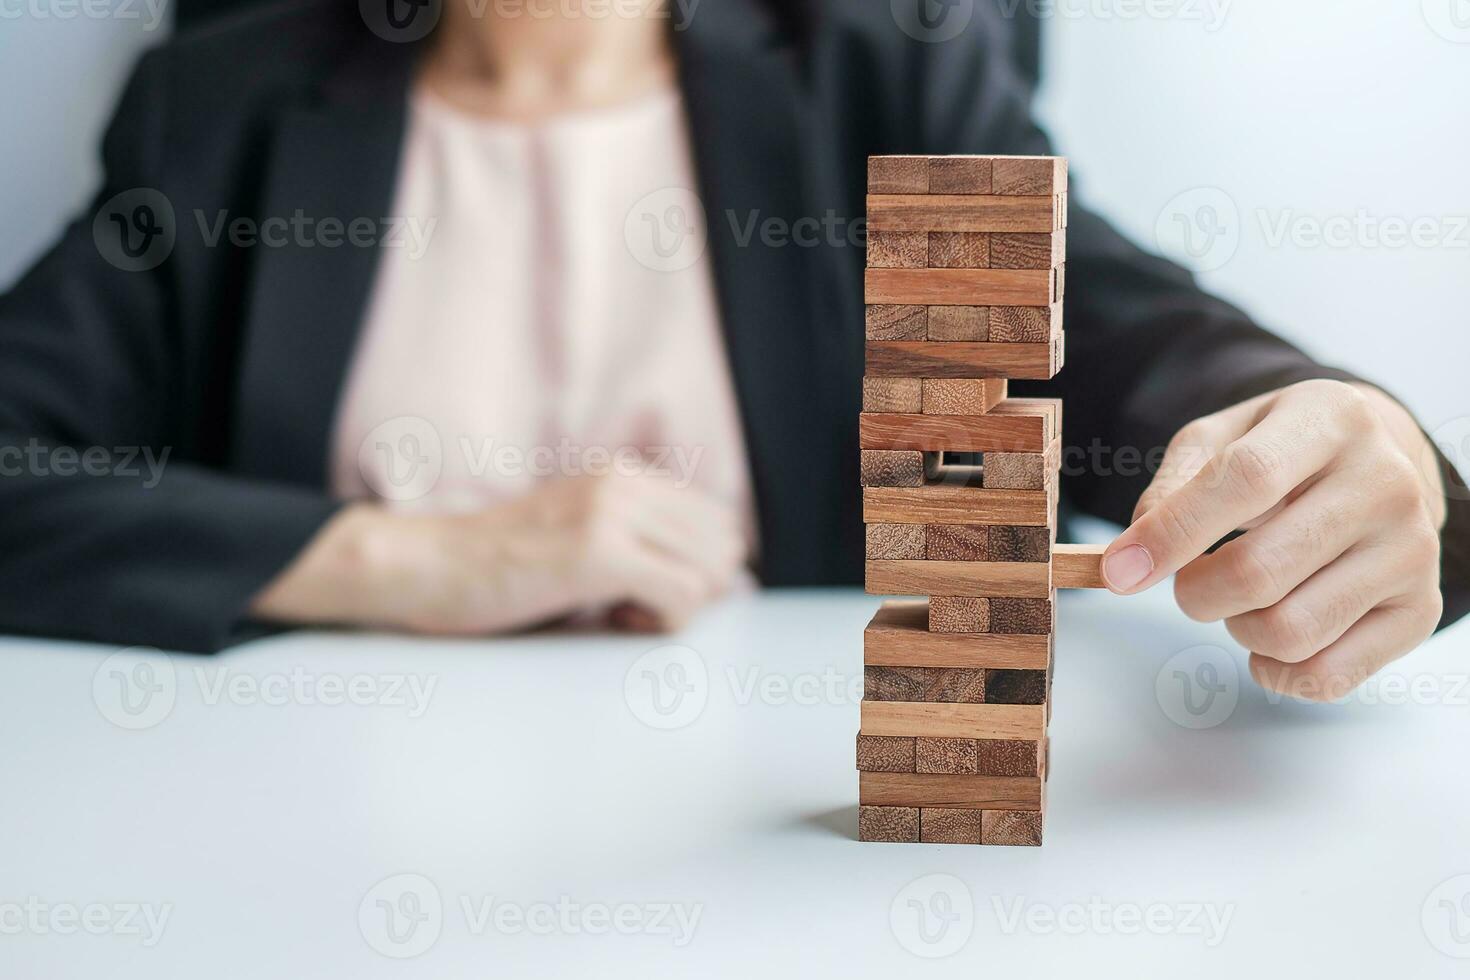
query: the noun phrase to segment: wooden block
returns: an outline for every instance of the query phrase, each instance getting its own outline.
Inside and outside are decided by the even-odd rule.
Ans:
[[[1004,379],[923,379],[921,387],[921,410],[924,415],[985,415],[1007,398],[1008,382]]]
[[[1014,453],[994,452],[985,455],[982,471],[983,486],[990,489],[1029,490],[1041,490],[1049,484],[1050,475],[1046,455],[1041,453]]]
[[[930,596],[927,628],[930,633],[947,634],[970,634],[989,631],[989,614],[990,602],[988,598],[972,597]]]
[[[992,193],[996,195],[1061,195],[1067,188],[1065,159],[1056,157],[1019,157],[1001,158],[993,159],[992,174]]]
[[[1062,403],[1060,399],[1054,398],[1024,397],[1009,397],[995,407],[994,414],[999,417],[1034,418],[1039,417],[1045,420],[1044,432],[1046,439],[1038,451],[1044,451],[1050,448],[1053,441],[1060,433],[1062,414]]]
[[[915,738],[914,767],[908,771],[927,773],[960,774],[978,774],[977,751],[977,740],[957,738]]]
[[[986,671],[985,702],[997,704],[1040,705],[1047,703],[1048,672],[1044,670],[1025,670],[991,669]],[[903,669],[899,668],[869,668],[874,669]]]
[[[870,156],[868,160],[868,182],[867,189],[869,194],[922,195],[929,193],[930,181],[930,163],[928,158],[917,156]]]
[[[927,486],[919,488],[865,488],[863,492],[864,522],[871,523],[927,524],[995,524],[1025,526],[1048,526],[1051,519],[1051,492],[1047,490],[995,490],[970,487]]]
[[[925,469],[923,453],[916,451],[890,451],[886,449],[864,449],[860,453],[860,479],[863,487],[917,487],[923,485]],[[924,418],[924,416],[898,415],[864,415],[863,418],[884,419]]]
[[[991,268],[1004,269],[1053,269],[1061,265],[1065,260],[1066,237],[1063,231],[1046,233],[998,234],[991,236],[989,244],[989,263]]]
[[[865,570],[867,594],[880,595],[917,595],[957,597],[1017,597],[1043,599],[1051,594],[1050,564],[1042,562],[1016,563],[924,560],[920,561],[867,561]]]
[[[925,557],[938,561],[955,561],[986,562],[991,561],[989,545],[989,527],[982,525],[927,525],[926,531]]]
[[[867,266],[873,268],[925,268],[928,262],[928,234],[921,232],[872,231],[868,234],[867,247]]]
[[[1035,740],[993,739],[976,740],[975,770],[976,774],[1015,776],[1037,776],[1044,774],[1044,743]],[[924,739],[915,739],[915,771],[924,771],[918,767],[919,762],[918,743]]]
[[[982,824],[981,843],[991,845],[1040,846],[1042,842],[1043,814],[1038,810],[1002,810],[998,808],[982,812]]]
[[[916,738],[873,736],[858,734],[857,739],[857,769],[865,771],[914,772],[916,763]]]
[[[1035,307],[1021,306],[996,306],[990,309],[986,334],[992,343],[1047,343],[1060,334],[1062,329],[1062,304],[1058,302],[1048,306]],[[913,339],[907,337],[883,339]]]
[[[926,667],[865,666],[864,671],[864,699],[874,701],[967,703],[979,704],[986,702],[984,682],[986,671],[981,669]]]
[[[865,272],[865,302],[871,304],[968,305],[977,306],[1046,306],[1054,302],[1055,277],[1046,270],[998,270],[983,268],[868,268]]]
[[[859,840],[867,842],[917,842],[919,835],[919,808],[859,805]]]
[[[862,734],[898,736],[1039,740],[1045,734],[1046,716],[1044,706],[987,704],[960,704],[863,701],[860,705]]]
[[[989,338],[990,313],[988,307],[970,306],[930,306],[928,310],[926,339],[933,341],[953,341],[986,342]]]
[[[988,195],[992,193],[992,159],[988,157],[964,156],[930,157],[928,193],[951,195]],[[875,193],[870,186],[869,193]]]
[[[1046,669],[1050,662],[1050,637],[988,633],[988,614],[981,630],[940,632],[931,631],[931,607],[934,601],[916,600],[892,600],[884,602],[864,631],[864,664],[869,665],[975,667],[987,668]],[[988,610],[987,600],[963,599],[957,601],[981,603]]]
[[[1049,599],[1008,597],[992,599],[990,628],[991,632],[1039,635],[1049,635],[1053,629],[1053,617],[1052,604]]]
[[[1101,571],[1102,556],[1106,545],[1057,544],[1053,550],[1053,569],[1057,588],[1099,589],[1106,588]]]
[[[943,195],[899,195],[870,193],[866,200],[868,230],[906,231],[1047,233],[1060,228],[1063,217],[1062,202],[1053,196]]]
[[[983,810],[1036,810],[1041,804],[1041,780],[1036,777],[1009,777],[916,773],[875,773],[859,772],[859,803],[867,806],[947,807]]]
[[[898,413],[911,414],[922,411],[922,380],[915,378],[863,378],[863,411],[871,413]]]
[[[1043,452],[1052,440],[1047,431],[1051,424],[1045,415],[1000,414],[993,412],[984,415],[884,414],[861,414],[860,419],[860,445],[865,452],[873,450],[923,452]],[[871,484],[876,485],[914,485],[910,484]]]
[[[920,841],[928,843],[961,844],[981,844],[984,810],[924,807],[920,809]]]
[[[990,526],[987,543],[989,547],[990,560],[1021,563],[1042,563],[1051,561],[1051,529],[1047,527],[1027,527],[1006,525]]]
[[[964,269],[981,269],[990,268],[989,233],[965,232],[929,232],[927,236],[927,265],[931,268]],[[908,235],[920,233],[887,232],[878,234],[901,234]]]
[[[1060,349],[1056,344],[1036,343],[1006,343],[871,341],[866,344],[866,374],[875,377],[963,378],[999,378],[1033,380],[1049,380],[1059,368]]]
[[[866,528],[866,559],[871,560],[923,560],[927,556],[925,528],[921,525],[869,524]]]
[[[927,335],[927,312],[924,306],[879,304],[867,306],[865,313],[865,337],[871,341],[883,341],[924,340]]]

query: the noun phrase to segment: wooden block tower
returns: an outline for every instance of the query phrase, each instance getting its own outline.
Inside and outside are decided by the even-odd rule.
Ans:
[[[1008,398],[1008,379],[1050,379],[1063,365],[1067,161],[1051,157],[895,156],[869,159],[865,370],[860,438],[868,593],[925,597],[885,602],[864,633],[865,690],[857,746],[860,839],[867,841],[1040,845],[1043,831],[1056,587],[1099,587],[1099,549],[1056,545],[1062,407],[1059,400]]]

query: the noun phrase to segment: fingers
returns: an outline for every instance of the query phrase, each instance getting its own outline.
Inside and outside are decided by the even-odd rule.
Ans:
[[[703,577],[675,558],[646,547],[630,547],[622,557],[614,581],[610,583],[610,599],[615,607],[631,605],[645,612],[632,617],[633,625],[644,632],[651,627],[671,631],[681,628],[702,607],[715,597],[714,587]]]
[[[1104,557],[1103,574],[1110,588],[1119,594],[1131,594],[1145,590],[1193,561],[1227,534],[1265,515],[1332,461],[1340,439],[1320,412],[1297,410],[1288,388],[1262,409],[1266,413],[1249,430],[1226,445],[1199,472],[1143,515],[1109,547]]]

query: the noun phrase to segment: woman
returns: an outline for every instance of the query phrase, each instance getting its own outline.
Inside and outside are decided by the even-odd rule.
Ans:
[[[808,18],[789,4],[710,0],[697,4],[414,5],[292,3],[174,40],[142,59],[105,140],[106,183],[94,221],[78,223],[0,304],[0,447],[92,452],[104,477],[51,464],[0,481],[0,625],[13,630],[213,650],[264,624],[337,623],[474,635],[607,610],[628,626],[672,627],[754,567],[766,584],[856,581],[861,561],[854,432],[861,370],[860,235],[865,156],[888,152],[1048,153],[1008,50],[1009,23],[983,4],[959,36],[934,44],[880,3],[830,3]],[[1174,452],[1151,485],[1146,472],[1070,474],[1066,490],[1079,508],[1132,526],[1110,549],[1105,568],[1115,591],[1140,592],[1175,572],[1186,612],[1226,622],[1280,686],[1315,673],[1360,679],[1466,610],[1466,506],[1445,496],[1448,465],[1420,466],[1432,449],[1407,413],[1387,396],[1317,364],[1075,207],[1069,230],[1069,369],[1047,390],[1065,397],[1072,446],[1206,448],[1216,461],[1202,479]],[[158,480],[129,474],[119,462],[131,447],[171,453]],[[764,232],[804,220],[827,228],[815,247]],[[1205,552],[1232,528],[1261,525],[1212,555]]]

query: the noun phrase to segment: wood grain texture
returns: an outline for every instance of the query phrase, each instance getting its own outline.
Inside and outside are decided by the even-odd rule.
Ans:
[[[1046,270],[999,270],[984,268],[870,268],[865,271],[864,285],[865,302],[869,304],[1007,306],[1047,306],[1055,301],[1055,277]]]
[[[1057,544],[1053,550],[1053,566],[1056,588],[1095,589],[1107,588],[1101,570],[1102,555],[1106,545]]]
[[[989,338],[989,328],[990,316],[988,307],[978,306],[929,306],[927,317],[927,340],[935,341],[987,342]]]
[[[875,377],[946,378],[1002,378],[1022,380],[1048,380],[1059,370],[1061,351],[1055,344],[891,341],[869,341],[866,345],[866,374]]]
[[[990,627],[989,611],[991,599],[978,597],[931,596],[929,600],[928,631],[935,634],[969,634],[987,632]]]
[[[1063,304],[1059,302],[1048,306],[1035,307],[1019,306],[996,306],[990,309],[987,326],[988,336],[992,343],[1047,343],[1062,332],[1062,316]]]
[[[930,162],[928,157],[908,155],[872,156],[868,157],[867,188],[869,194],[928,194],[930,186]]]
[[[987,775],[1038,776],[1044,774],[1044,741],[1007,739],[978,739],[976,743],[976,773]],[[918,743],[923,739],[916,739],[914,761],[918,772]]]
[[[866,259],[868,268],[923,268],[927,266],[929,250],[928,235],[923,232],[873,231],[868,234]]]
[[[959,774],[978,774],[977,751],[977,740],[954,738],[915,738],[913,768],[907,771],[926,773]]]
[[[981,488],[927,485],[919,488],[865,488],[863,492],[864,522],[871,523],[927,524],[992,524],[1026,526],[1047,526],[1050,521],[1051,492],[1047,490],[994,490]]]
[[[868,228],[885,231],[1049,233],[1060,227],[1063,219],[1062,203],[1056,196],[942,195],[902,195],[870,193],[866,200]]]
[[[982,467],[982,485],[988,489],[1031,490],[1042,490],[1050,484],[1051,474],[1046,453],[1015,453],[995,452],[986,455]]]
[[[1029,527],[1006,525],[990,526],[988,541],[990,560],[1023,563],[1043,563],[1051,561],[1051,530],[1047,527]]]
[[[927,338],[928,316],[925,306],[911,305],[878,304],[867,306],[865,312],[865,337],[871,341],[918,341]]]
[[[1047,233],[997,234],[991,236],[988,252],[990,267],[1001,269],[1054,269],[1065,261],[1066,236],[1063,230]]]
[[[923,412],[923,380],[915,378],[863,378],[863,411],[871,413],[898,413],[911,414]]]
[[[1050,423],[1045,415],[997,414],[993,411],[984,415],[886,414],[863,413],[860,417],[860,445],[865,452],[874,450],[924,452],[1043,452],[1051,440],[1048,431]],[[876,485],[911,485],[907,484],[871,484]]]
[[[873,449],[864,448],[860,453],[860,482],[863,487],[918,487],[924,483],[925,466],[923,453],[916,451],[892,451],[887,447]],[[895,415],[864,415],[863,418],[888,419],[921,418],[925,416]]]
[[[1037,448],[1042,452],[1050,447],[1053,441],[1060,434],[1062,418],[1062,400],[1057,398],[1025,397],[1010,397],[995,407],[994,414],[999,417],[1032,418],[1040,417],[1045,420],[1045,442]]]
[[[872,806],[950,807],[969,809],[1008,810],[1034,810],[1041,805],[1042,790],[1041,779],[1034,777],[1009,777],[916,773],[873,773],[859,772],[859,805]]]
[[[1050,598],[995,598],[991,604],[990,632],[1019,634],[1048,635],[1053,631],[1053,610]]]
[[[859,734],[857,738],[856,757],[859,771],[914,772],[916,764],[916,739],[912,738],[863,735]]]
[[[983,811],[981,843],[986,845],[1041,846],[1043,837],[1043,814],[1038,810],[1008,810],[995,809]]]
[[[930,607],[933,600],[891,600],[883,603],[863,633],[864,665],[973,667],[986,668],[1046,669],[1050,661],[1050,638],[1046,636],[999,634],[977,631],[933,632],[930,628]],[[988,607],[986,600],[965,600],[982,602]]]
[[[989,543],[990,527],[983,525],[929,525],[925,527],[926,539],[925,547],[926,557],[938,561],[953,561],[986,562],[992,561]]]
[[[1038,740],[1044,736],[1046,720],[1045,706],[983,704],[959,704],[865,701],[860,704],[861,733],[873,735],[1021,740]]]
[[[927,265],[931,268],[962,269],[981,269],[990,268],[990,237],[988,233],[966,232],[929,232],[927,236]],[[908,232],[887,232],[878,234],[920,234]]]
[[[988,195],[992,193],[993,160],[989,157],[973,156],[943,156],[929,158],[929,193],[951,195]]]
[[[864,666],[864,700],[876,701],[963,703],[986,704],[985,683],[986,670],[969,668]]]
[[[997,598],[1004,597],[1043,598],[1051,594],[1050,565],[1036,562],[1018,563],[925,560],[921,561],[867,561],[865,567],[866,588],[867,594]]]
[[[1067,166],[1064,158],[1052,157],[996,157],[992,163],[992,193],[998,195],[1062,195],[1067,189]]]
[[[919,808],[859,805],[859,840],[866,842],[917,842],[919,835]]]
[[[1024,670],[990,669],[985,672],[985,703],[1029,705],[1041,705],[1046,703],[1048,686],[1048,672],[1044,670]]]
[[[927,538],[924,526],[918,525],[881,524],[868,524],[865,529],[866,542],[865,557],[869,560],[924,560],[927,555]]]
[[[985,415],[1007,398],[1008,382],[1004,379],[923,379],[921,386],[921,410],[923,415]]]
[[[920,842],[947,844],[980,844],[982,840],[984,810],[924,807],[920,811]]]

